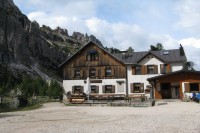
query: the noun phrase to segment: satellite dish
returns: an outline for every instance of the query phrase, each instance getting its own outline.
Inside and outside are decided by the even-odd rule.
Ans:
[[[190,67],[193,68],[194,64],[192,61],[189,61]]]
[[[187,70],[192,70],[194,65],[195,64],[191,61],[187,61],[189,62],[186,62]]]

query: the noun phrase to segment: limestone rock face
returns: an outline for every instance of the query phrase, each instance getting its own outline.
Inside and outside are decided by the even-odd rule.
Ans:
[[[76,32],[71,36],[68,35],[68,31],[59,27],[53,30],[49,27],[44,25],[41,28],[36,21],[32,22],[28,19],[26,15],[22,14],[18,7],[13,3],[13,0],[0,0],[0,65],[8,65],[12,64],[19,65],[19,64],[29,68],[38,67],[38,69],[44,68],[43,69],[52,71],[57,71],[58,65],[62,63],[70,55],[77,51],[83,44],[90,40],[90,36],[84,36],[83,34]],[[95,42],[96,37],[92,36]],[[46,74],[49,74],[49,71],[47,71]],[[102,44],[98,41],[101,46]],[[45,72],[41,70],[44,74]]]

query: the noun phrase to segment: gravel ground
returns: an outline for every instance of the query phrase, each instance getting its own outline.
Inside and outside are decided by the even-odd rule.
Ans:
[[[50,103],[46,104],[41,108],[36,110],[5,113],[0,113],[0,133],[91,133],[133,133],[142,132],[165,133],[200,133],[200,104],[191,102],[179,102],[167,102],[167,104],[161,104],[160,106],[148,107],[119,107],[97,106],[65,106],[60,103]]]

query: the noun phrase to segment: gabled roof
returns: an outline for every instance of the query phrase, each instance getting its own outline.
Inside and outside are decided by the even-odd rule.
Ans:
[[[184,55],[180,55],[180,50],[178,49],[167,50],[159,51],[145,51],[137,52],[127,53],[123,53],[111,54],[107,51],[101,46],[92,41],[91,41],[87,43],[81,48],[73,55],[67,59],[61,64],[58,66],[59,68],[62,67],[75,56],[81,51],[89,45],[93,45],[92,44],[96,46],[112,57],[116,60],[120,62],[125,65],[132,64],[137,64],[141,61],[146,57],[149,55],[152,55],[164,62],[166,63],[177,62],[183,62],[187,61],[186,56]],[[167,54],[164,54],[164,52],[167,52]]]
[[[185,55],[181,56],[180,53],[179,49],[172,49],[172,50],[156,51],[147,51],[137,52],[129,53],[127,56],[125,53],[125,55],[121,53],[115,54],[112,55],[114,56],[125,63],[126,64],[136,64],[143,60],[146,56],[150,55],[154,55],[154,56],[162,61],[167,63],[172,62],[182,62],[187,60]],[[164,54],[164,52],[166,52],[169,54]]]
[[[103,51],[112,57],[116,60],[123,64],[124,65],[125,65],[124,62],[115,57],[107,51],[102,47],[94,42],[92,41],[90,41],[87,43],[74,54],[68,58],[62,63],[57,67],[59,68],[63,67],[66,63],[72,60],[74,56],[75,58],[76,54],[77,56],[79,52],[80,54],[80,50],[81,51],[87,47],[87,46],[91,45],[95,45],[96,46]]]

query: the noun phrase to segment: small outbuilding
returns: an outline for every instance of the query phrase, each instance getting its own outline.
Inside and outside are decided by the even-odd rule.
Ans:
[[[192,97],[192,93],[195,92],[195,93],[200,92],[200,71],[193,71],[185,70],[181,70],[179,71],[173,72],[166,74],[157,76],[150,78],[147,79],[152,86],[152,98],[157,99],[182,99],[184,95],[190,97]]]

